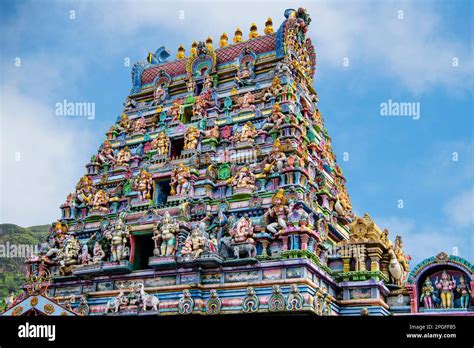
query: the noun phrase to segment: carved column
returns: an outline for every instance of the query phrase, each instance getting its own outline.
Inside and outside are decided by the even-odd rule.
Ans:
[[[308,249],[308,245],[309,237],[307,234],[302,234],[301,236],[300,234],[301,242],[301,250],[306,250]]]
[[[367,247],[367,252],[371,262],[371,265],[370,269],[372,272],[381,270],[380,269],[380,262],[382,258],[382,253],[383,255],[382,249],[378,246]]]

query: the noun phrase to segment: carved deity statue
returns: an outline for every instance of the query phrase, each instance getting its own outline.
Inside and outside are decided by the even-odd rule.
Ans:
[[[279,172],[281,173],[284,164],[286,159],[286,156],[282,149],[279,139],[277,139],[274,144],[272,150],[268,155],[262,162],[263,169],[262,172],[264,174]]]
[[[234,227],[229,230],[229,233],[235,243],[249,243],[254,244],[255,242],[252,236],[254,235],[253,231],[254,229],[251,221],[247,215],[245,215],[239,219],[236,223]]]
[[[170,186],[171,184],[171,188],[170,195],[182,195],[187,194],[191,186],[190,181],[190,169],[180,162],[177,168],[173,170],[172,175],[171,181]]]
[[[136,120],[133,125],[133,129],[134,133],[145,134],[147,129],[146,121],[144,117],[142,115],[142,117]]]
[[[124,251],[128,242],[129,234],[127,227],[125,223],[125,214],[121,213],[118,218],[117,222],[115,224],[111,229],[106,231],[105,235],[107,239],[111,240],[111,249],[112,261],[119,261],[123,259],[125,255]]]
[[[184,137],[184,150],[193,150],[197,148],[198,142],[200,135],[200,131],[196,128],[192,126],[186,130]]]
[[[257,135],[258,131],[257,131],[255,126],[252,122],[248,121],[242,126],[240,133],[236,133],[232,138],[232,143],[234,144],[240,142],[245,142],[254,143],[256,135]]]
[[[456,287],[456,282],[454,277],[450,277],[446,271],[443,271],[440,279],[436,276],[435,285],[440,291],[440,295],[442,303],[442,308],[453,308],[454,296],[453,291]]]
[[[423,285],[421,292],[420,301],[423,301],[424,305],[424,307],[428,309],[432,309],[434,307],[433,296],[434,292],[434,288],[432,283],[428,276]]]
[[[405,272],[409,272],[409,266],[408,264],[409,256],[405,255],[403,251],[403,243],[401,237],[402,236],[397,236],[395,240],[394,250],[397,260],[399,261],[403,268]]]
[[[193,229],[190,235],[186,240],[181,251],[181,253],[184,257],[188,256],[188,255],[194,259],[196,259],[206,250],[208,243],[207,239],[201,228],[198,226]]]
[[[93,263],[97,263],[103,260],[105,260],[104,259],[106,255],[102,248],[102,246],[98,243],[100,242],[95,242],[93,249],[93,253],[92,260]]]
[[[151,193],[153,185],[152,175],[145,170],[143,168],[135,180],[134,189],[138,191],[139,195],[139,199],[142,200],[151,199]]]
[[[92,210],[101,212],[108,213],[108,209],[109,197],[108,193],[104,190],[100,189],[95,194],[92,201]]]
[[[115,160],[114,153],[112,146],[108,140],[105,140],[103,144],[102,148],[99,152],[96,158],[97,162],[100,164],[115,164]]]
[[[278,233],[282,229],[287,229],[287,220],[289,212],[288,201],[286,197],[283,189],[279,189],[272,198],[272,205],[267,211],[264,215],[267,225],[267,230],[274,234]]]
[[[174,101],[172,106],[171,106],[169,111],[173,121],[178,121],[180,118],[181,114],[181,110],[182,106],[181,105],[178,101]]]
[[[126,148],[121,149],[117,155],[116,162],[116,166],[124,166],[128,167],[131,156],[131,154],[128,147],[124,147]]]
[[[168,155],[170,145],[170,141],[163,131],[161,131],[156,138],[152,140],[151,145],[152,149],[156,150],[158,155]]]
[[[179,231],[179,223],[175,219],[171,217],[169,212],[167,210],[164,214],[163,218],[154,228],[154,234],[152,238],[155,244],[154,255],[159,256],[167,256],[174,255],[176,248],[176,236]]]
[[[459,279],[459,284],[457,287],[457,292],[458,292],[460,296],[460,300],[461,308],[468,308],[471,297],[471,293],[469,285],[470,284],[466,284],[465,277],[461,275]]]
[[[128,133],[131,129],[131,122],[127,114],[123,113],[120,120],[117,125],[116,128],[119,132],[123,132]]]
[[[256,187],[255,184],[256,177],[248,167],[244,166],[230,179],[230,182],[234,189],[246,189],[255,190]]]
[[[276,98],[276,97],[280,96],[283,91],[283,88],[281,84],[280,78],[277,76],[275,76],[272,81],[272,83],[265,91],[263,98],[266,102],[267,101],[272,98]]]
[[[256,108],[254,104],[255,102],[255,98],[251,92],[248,92],[243,95],[243,96],[239,98],[241,109],[249,109],[253,110]]]

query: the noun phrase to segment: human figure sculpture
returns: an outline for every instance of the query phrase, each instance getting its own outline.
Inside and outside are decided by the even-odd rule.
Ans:
[[[176,100],[170,108],[170,111],[169,111],[173,121],[177,121],[180,119],[181,113],[181,104],[178,102]]]
[[[126,148],[121,149],[117,155],[116,162],[116,166],[124,166],[128,167],[131,156],[131,154],[127,146]]]
[[[191,186],[190,181],[190,169],[180,162],[177,168],[173,171],[170,186],[171,184],[171,188],[170,195],[182,195],[187,194]]]
[[[158,155],[168,155],[170,145],[170,141],[163,131],[161,131],[156,138],[152,140],[151,145],[152,149],[156,150]]]
[[[424,307],[428,309],[432,309],[434,307],[433,298],[434,290],[433,285],[429,277],[427,277],[423,286],[421,290],[422,293],[420,297],[420,301],[423,301],[424,305]]]
[[[89,252],[89,250],[87,244],[85,244],[82,246],[82,250],[80,255],[79,256],[79,263],[82,265],[87,265],[92,261],[92,257]]]
[[[456,287],[456,282],[453,276],[450,280],[448,273],[445,271],[443,271],[440,279],[436,276],[435,285],[440,291],[440,295],[442,303],[442,308],[446,309],[453,308],[453,302],[454,300],[453,291]]]
[[[283,189],[279,189],[272,198],[272,205],[267,211],[264,216],[267,222],[267,230],[276,235],[280,230],[287,228],[287,218],[289,213],[288,202]]]
[[[167,256],[174,255],[176,248],[176,236],[179,231],[179,224],[176,220],[171,217],[169,212],[167,210],[164,214],[163,219],[155,226],[154,230],[154,234],[152,238],[155,244],[154,254],[158,256]]]
[[[240,98],[240,105],[242,109],[249,109],[253,110],[256,108],[254,104],[255,103],[255,99],[252,93],[251,92],[247,92],[241,97]]]
[[[466,282],[464,276],[461,275],[459,279],[459,284],[457,287],[457,291],[460,295],[460,300],[461,308],[468,308],[471,297],[471,293],[469,287],[469,286]]]
[[[242,66],[237,72],[236,76],[235,77],[235,82],[240,86],[248,86],[253,84],[253,77],[252,79],[253,73],[253,65],[252,63],[247,61]]]
[[[79,254],[82,248],[81,244],[75,237],[73,233],[69,233],[64,242],[63,249],[59,251],[57,257],[59,273],[62,275],[66,275],[71,272],[72,266],[77,265]]]
[[[230,179],[230,182],[234,189],[248,189],[255,190],[256,187],[255,184],[256,177],[255,176],[248,167],[245,166],[240,169],[236,175]]]
[[[278,97],[282,92],[283,90],[279,76],[275,76],[272,81],[272,84],[266,89],[264,94],[263,99],[267,101],[269,99]]]
[[[401,237],[402,236],[396,236],[394,248],[394,251],[398,261],[399,261],[403,268],[405,272],[409,271],[408,259],[410,258],[403,252],[403,243]]]
[[[147,171],[143,169],[137,177],[135,181],[134,189],[138,191],[139,195],[139,199],[142,200],[151,199],[151,191],[153,186],[153,182],[152,177]]]
[[[95,192],[92,180],[87,176],[83,176],[80,180],[76,186],[75,199],[75,208],[83,208],[92,204],[92,200]]]
[[[158,85],[155,90],[153,94],[153,105],[158,105],[162,103],[166,98],[166,91],[163,85]]]
[[[196,128],[192,126],[190,127],[189,127],[185,133],[184,138],[184,150],[193,150],[197,148],[198,142],[200,135],[200,131]]]

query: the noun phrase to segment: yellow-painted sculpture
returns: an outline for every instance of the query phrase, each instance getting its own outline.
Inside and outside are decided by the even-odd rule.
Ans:
[[[252,23],[251,27],[250,28],[249,39],[252,39],[258,37],[259,35],[257,31],[257,27],[256,23]]]
[[[176,59],[180,59],[185,58],[185,49],[183,45],[180,45],[178,49],[178,52],[176,56]]]
[[[131,156],[131,154],[128,147],[126,146],[125,148],[121,149],[117,155],[116,162],[116,166],[128,166]]]
[[[243,41],[242,36],[243,35],[241,29],[239,28],[237,28],[234,34],[233,42],[235,43],[239,43]]]
[[[163,131],[161,131],[157,137],[151,142],[151,145],[152,149],[156,150],[158,155],[168,155],[170,143],[170,141]]]
[[[193,150],[197,148],[198,142],[200,135],[200,131],[194,127],[192,126],[190,127],[189,127],[185,133],[184,138],[184,150]]]
[[[219,45],[219,47],[224,47],[228,45],[228,35],[225,33],[223,33],[220,38]]]
[[[265,26],[264,33],[267,34],[272,34],[274,32],[273,27],[273,23],[271,18],[268,18],[266,22],[265,21]]]
[[[171,188],[170,195],[183,195],[189,192],[190,186],[190,169],[180,162],[177,168],[173,170],[170,184]]]

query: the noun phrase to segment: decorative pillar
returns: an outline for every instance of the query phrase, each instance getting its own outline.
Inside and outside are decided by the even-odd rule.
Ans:
[[[381,248],[377,246],[373,247],[371,247],[367,248],[368,255],[370,259],[371,263],[371,265],[370,269],[372,272],[379,271],[380,271],[380,262],[382,258],[383,253]]]
[[[308,245],[309,237],[307,234],[303,234],[300,236],[301,240],[301,250],[306,250],[308,249]]]
[[[288,249],[288,236],[282,236],[281,239],[282,237],[283,246],[282,244],[282,249],[283,251],[287,251]]]

